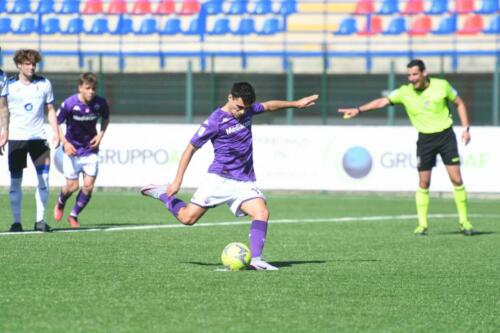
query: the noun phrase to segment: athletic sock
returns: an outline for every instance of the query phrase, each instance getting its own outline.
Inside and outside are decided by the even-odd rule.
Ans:
[[[21,219],[22,197],[22,171],[21,174],[11,174],[11,181],[9,193],[11,208],[14,223],[21,223]]]
[[[35,195],[36,203],[36,222],[41,221],[45,219],[45,212],[48,200],[49,192],[49,165],[42,165],[36,167],[37,172],[38,184]]]
[[[65,205],[67,200],[71,197],[72,193],[73,192],[69,192],[66,194],[64,194],[63,191],[61,191],[58,197],[57,201],[60,208],[64,208]]]
[[[418,218],[418,225],[427,228],[428,226],[427,219],[429,203],[429,190],[420,188],[418,189],[417,189],[415,198],[416,200],[416,206]]]
[[[268,222],[259,220],[255,220],[251,223],[249,235],[250,247],[252,258],[260,257],[262,253],[266,239],[267,233],[267,228]]]
[[[159,198],[165,205],[170,212],[177,218],[177,217],[179,213],[180,209],[186,207],[186,204],[180,199],[175,196],[175,195],[170,197],[165,193],[166,194],[161,194]]]
[[[86,194],[81,190],[80,190],[77,196],[75,204],[70,214],[71,215],[75,217],[84,209],[89,202],[91,198],[91,194]]]
[[[468,222],[467,203],[467,194],[465,189],[463,185],[461,186],[455,186],[454,189],[454,198],[456,205],[459,217],[459,221],[461,225],[465,222]]]

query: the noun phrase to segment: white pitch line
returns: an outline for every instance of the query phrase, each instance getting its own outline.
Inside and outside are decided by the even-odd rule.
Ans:
[[[246,220],[244,221],[225,221],[215,223],[211,222],[196,224],[192,226],[186,226],[179,223],[177,224],[152,225],[132,226],[120,227],[77,229],[54,229],[52,233],[97,232],[108,232],[136,230],[168,229],[173,228],[191,228],[210,227],[229,226],[244,225],[250,222]],[[375,216],[353,217],[324,218],[304,219],[286,219],[270,220],[269,222],[273,224],[288,224],[311,223],[335,223],[358,222],[406,220],[413,220],[417,219],[417,215],[395,215]],[[44,234],[43,232],[31,231],[23,232],[0,232],[0,236],[13,236],[37,234]],[[430,214],[428,217],[432,219],[438,219],[455,218],[458,214]],[[500,217],[500,215],[494,214],[469,214],[470,217],[478,218],[491,217]]]

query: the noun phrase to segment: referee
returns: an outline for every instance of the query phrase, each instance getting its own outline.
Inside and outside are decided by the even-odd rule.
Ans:
[[[458,153],[457,140],[452,128],[453,121],[447,105],[449,100],[456,105],[461,124],[463,128],[461,139],[467,145],[471,139],[469,131],[470,126],[466,107],[462,99],[458,96],[457,92],[446,80],[435,78],[429,78],[423,60],[415,59],[408,63],[407,70],[409,83],[391,92],[389,96],[376,99],[368,103],[355,108],[342,108],[337,111],[343,113],[345,118],[355,117],[362,112],[383,108],[389,105],[402,104],[405,109],[412,124],[418,130],[417,153],[417,167],[419,175],[419,187],[416,193],[416,204],[418,219],[418,227],[414,230],[415,235],[426,235],[428,227],[427,216],[429,201],[429,190],[432,169],[436,164],[436,156],[440,154],[454,188],[454,197],[458,212],[460,229],[465,235],[471,235],[475,233],[467,215],[467,196],[460,170],[460,158]]]

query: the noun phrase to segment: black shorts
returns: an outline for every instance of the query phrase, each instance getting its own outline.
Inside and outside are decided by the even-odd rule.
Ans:
[[[9,172],[18,172],[23,170],[27,165],[27,154],[29,154],[33,163],[41,156],[45,153],[50,150],[48,142],[45,140],[8,140],[8,152]]]
[[[445,165],[460,165],[460,159],[458,151],[458,147],[456,137],[451,127],[441,132],[429,134],[419,133],[417,144],[417,167],[418,171],[424,171],[431,170],[436,164],[436,156],[439,154],[442,160]]]

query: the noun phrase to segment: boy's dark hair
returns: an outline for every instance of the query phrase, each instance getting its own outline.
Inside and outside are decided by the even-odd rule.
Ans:
[[[96,88],[97,84],[97,77],[94,73],[88,72],[80,74],[79,81],[79,86],[86,84],[94,88]]]
[[[419,68],[420,72],[422,72],[426,69],[425,65],[423,61],[419,59],[413,59],[407,64],[407,68],[409,68],[417,66]]]
[[[17,65],[21,64],[26,61],[28,61],[34,64],[35,64],[39,63],[42,59],[42,57],[38,51],[31,49],[20,49],[15,52],[13,59],[15,64]]]
[[[256,99],[256,95],[254,89],[250,83],[246,82],[238,82],[233,84],[230,94],[235,98],[239,98],[241,97],[245,105],[250,105],[254,103]]]

